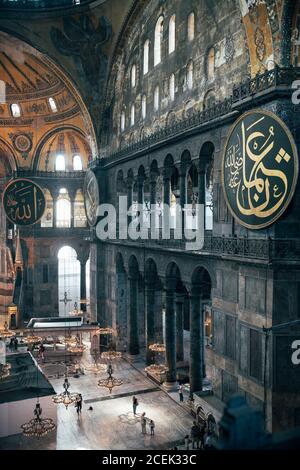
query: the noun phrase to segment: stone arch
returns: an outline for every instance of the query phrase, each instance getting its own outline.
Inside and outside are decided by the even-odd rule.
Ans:
[[[12,171],[16,171],[18,166],[17,163],[17,159],[12,148],[9,143],[0,137],[0,155],[1,163],[6,171],[6,175],[9,175]]]
[[[35,153],[33,157],[33,160],[32,167],[35,172],[38,169],[42,150],[49,140],[50,139],[54,136],[62,132],[67,131],[74,131],[74,132],[79,134],[83,139],[86,139],[86,137],[81,129],[75,126],[71,125],[63,125],[57,128],[53,129],[52,129],[42,136],[36,148]]]

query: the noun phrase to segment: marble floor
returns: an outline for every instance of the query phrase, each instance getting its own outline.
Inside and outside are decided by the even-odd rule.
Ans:
[[[96,449],[100,450],[163,449],[169,449],[179,444],[190,430],[193,420],[177,401],[173,399],[132,365],[122,359],[121,361],[113,365],[114,376],[123,380],[123,385],[113,390],[111,395],[108,390],[98,387],[97,382],[99,378],[105,376],[105,372],[97,376],[89,371],[78,379],[70,378],[70,390],[82,393],[84,402],[81,417],[77,416],[75,408],[71,406],[67,411],[61,404],[58,409],[57,449]],[[148,426],[146,437],[142,435],[139,414],[146,412],[146,417],[155,421],[155,436],[151,438]],[[134,416],[132,410],[132,396],[136,394],[139,402],[138,411],[138,416]],[[56,391],[60,391],[62,387],[61,379],[50,380]],[[93,409],[89,410],[90,405]]]
[[[0,449],[7,449],[90,450],[135,450],[144,449],[151,450],[170,449],[176,446],[181,448],[185,435],[189,433],[192,425],[192,418],[184,407],[180,405],[177,394],[169,395],[155,383],[150,380],[143,372],[142,361],[132,364],[126,360],[122,359],[113,364],[113,375],[123,380],[123,385],[114,389],[111,394],[105,388],[101,388],[97,385],[99,378],[107,377],[105,371],[97,375],[89,371],[78,378],[70,377],[70,392],[81,392],[83,399],[83,407],[81,416],[77,416],[75,407],[71,406],[67,409],[62,405],[58,405],[57,412],[58,423],[55,443],[55,434],[51,433],[42,439],[26,438],[21,435],[11,437],[0,440]],[[143,436],[141,432],[140,415],[145,411],[147,419],[153,419],[155,423],[155,436],[150,436],[150,430],[147,425],[147,435]],[[63,378],[49,378],[55,390],[59,393],[63,391]],[[134,394],[138,397],[139,404],[136,417],[132,411],[132,398]]]

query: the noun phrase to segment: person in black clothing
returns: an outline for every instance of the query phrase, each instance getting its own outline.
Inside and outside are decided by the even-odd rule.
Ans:
[[[138,405],[138,401],[136,397],[134,395],[133,398],[133,412],[135,416],[136,414],[137,407]]]
[[[190,435],[192,440],[192,449],[195,449],[195,443],[197,447],[196,448],[198,447],[197,442],[198,444],[199,429],[196,423],[196,421],[194,421],[192,426]]]
[[[204,425],[202,426],[201,426],[199,435],[200,441],[200,448],[204,449],[205,445],[205,436],[206,430]]]
[[[14,341],[14,348],[16,352],[18,349],[18,340],[15,336]]]
[[[78,415],[81,414],[82,408],[82,400],[83,402],[82,396],[83,395],[79,394],[78,395],[75,405],[77,412]]]

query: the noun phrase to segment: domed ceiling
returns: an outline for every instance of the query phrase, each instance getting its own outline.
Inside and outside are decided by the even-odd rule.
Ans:
[[[39,160],[39,152],[46,135],[54,131],[60,132],[66,127],[71,127],[77,130],[90,144],[92,139],[91,128],[86,111],[73,92],[66,78],[51,62],[47,57],[23,42],[4,33],[0,32],[0,81],[0,123],[1,129],[0,136],[12,149],[19,167],[30,169],[36,167],[35,160]]]

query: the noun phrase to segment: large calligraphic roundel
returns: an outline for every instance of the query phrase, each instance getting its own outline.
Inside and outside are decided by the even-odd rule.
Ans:
[[[43,190],[34,182],[30,180],[22,178],[11,180],[8,185],[7,185],[3,194],[3,206],[9,220],[14,224],[21,226],[28,226],[33,225],[41,219],[44,213],[46,205],[45,196]]]
[[[92,170],[88,170],[85,177],[84,186],[84,198],[86,215],[89,223],[92,227],[96,224],[97,220],[97,211],[100,201],[99,189],[98,182],[96,176]]]
[[[286,209],[293,196],[298,176],[298,157],[296,147],[292,136],[285,123],[273,113],[262,110],[254,110],[246,113],[237,120],[230,131],[224,151],[222,166],[222,185],[227,204],[232,214],[243,226],[253,229],[260,229],[268,226],[275,222],[283,213]]]

